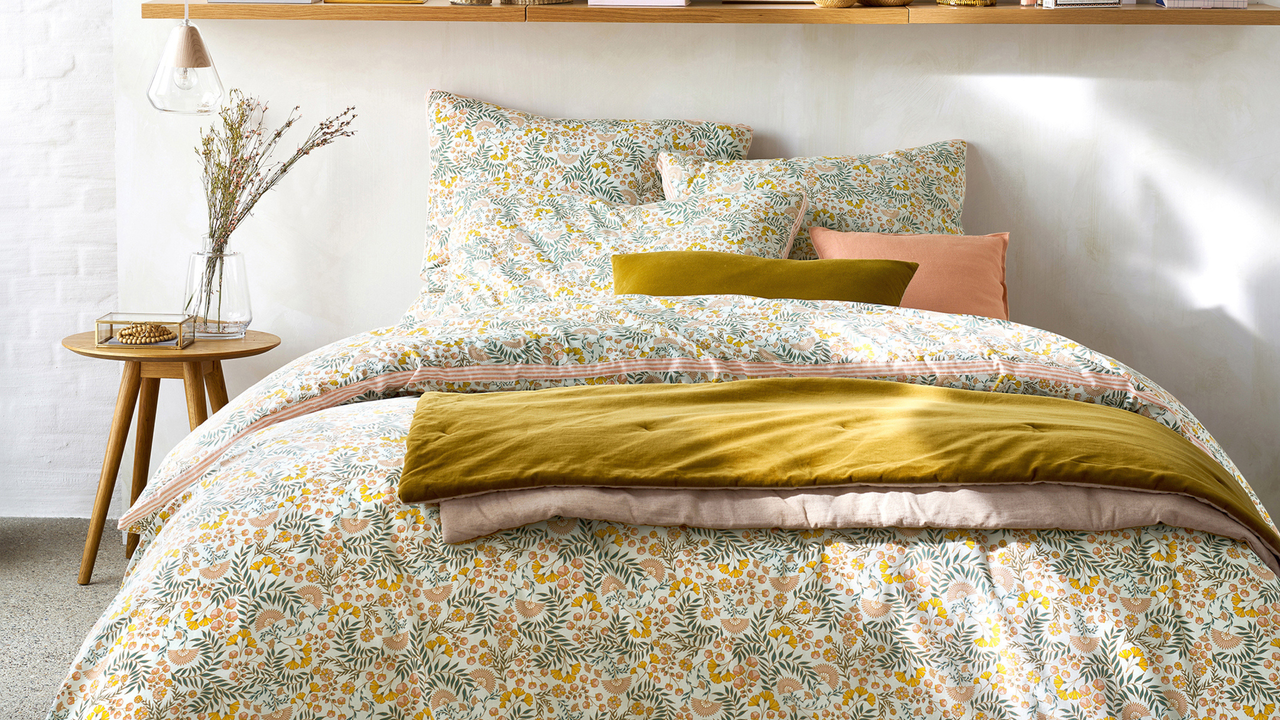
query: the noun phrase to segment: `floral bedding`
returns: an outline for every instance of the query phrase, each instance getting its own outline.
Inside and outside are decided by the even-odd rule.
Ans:
[[[736,124],[683,120],[562,119],[544,117],[435,89],[427,95],[427,109],[430,176],[422,277],[433,292],[445,288],[435,272],[450,261],[445,245],[456,203],[452,194],[467,185],[503,181],[527,184],[546,190],[568,190],[616,203],[643,204],[663,200],[657,153],[674,150],[695,157],[739,159],[745,156],[752,140],[752,128]]]
[[[88,637],[51,709],[51,718],[812,718],[1271,718],[1280,711],[1280,581],[1243,542],[1163,525],[1100,533],[1022,530],[702,530],[554,519],[453,546],[440,541],[437,508],[402,505],[395,494],[416,394],[426,390],[486,392],[611,382],[713,382],[755,377],[860,377],[997,392],[1053,396],[1123,408],[1171,427],[1239,476],[1216,442],[1180,403],[1141,375],[1058,335],[1004,321],[849,303],[765,300],[738,296],[667,298],[627,296],[590,304],[565,300],[438,317],[419,325],[379,329],[329,345],[283,368],[236,399],[173,450],[122,524],[144,534],[120,592]]]
[[[637,205],[618,204],[572,192],[544,190],[510,182],[472,185],[456,192],[457,211],[451,222],[452,230],[446,245],[451,261],[439,272],[449,279],[440,302],[442,309],[453,311],[549,300],[560,297],[584,299],[614,296],[612,257],[619,254],[670,251],[711,251],[765,258],[786,258],[808,203],[803,195],[764,190]]]
[[[790,256],[795,259],[814,259],[818,257],[809,235],[809,227],[825,227],[833,230],[884,233],[962,233],[961,216],[964,204],[967,144],[962,140],[952,140],[876,155],[785,158],[762,160],[727,159],[680,152],[661,152],[657,158],[666,199],[681,200],[709,193],[739,192],[765,188],[786,192],[803,192],[811,202]]]

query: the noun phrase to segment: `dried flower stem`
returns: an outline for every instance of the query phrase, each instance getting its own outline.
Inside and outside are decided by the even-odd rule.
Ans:
[[[222,252],[230,235],[251,212],[257,201],[281,179],[303,156],[342,137],[355,134],[348,128],[356,116],[353,106],[321,122],[288,160],[272,165],[267,164],[284,133],[299,120],[299,108],[295,107],[281,127],[268,133],[263,123],[268,105],[255,98],[246,96],[236,88],[229,93],[230,101],[219,113],[222,123],[221,133],[216,125],[201,133],[201,144],[196,150],[203,163],[203,184],[208,204],[209,238],[214,252]]]
[[[203,165],[202,181],[208,206],[208,260],[203,279],[203,308],[192,307],[194,298],[188,298],[188,311],[203,310],[203,317],[208,318],[216,279],[220,304],[221,296],[222,260],[230,235],[251,212],[256,204],[301,158],[341,137],[353,135],[349,127],[356,116],[353,106],[319,123],[289,159],[269,165],[270,158],[285,133],[299,118],[299,108],[295,107],[281,127],[268,133],[263,119],[268,106],[255,97],[246,96],[239,89],[231,89],[228,103],[220,111],[221,129],[216,123],[201,134],[201,141],[195,150]],[[217,317],[222,317],[219,305]]]

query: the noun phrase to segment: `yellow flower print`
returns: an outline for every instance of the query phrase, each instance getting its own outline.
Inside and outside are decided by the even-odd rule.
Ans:
[[[907,687],[915,687],[919,685],[921,679],[925,677],[926,672],[926,668],[920,667],[910,674],[901,671],[895,672],[895,678]]]
[[[769,637],[773,638],[780,641],[794,650],[798,644],[798,639],[791,627],[784,625],[773,629],[768,632]]]
[[[1000,625],[993,619],[988,619],[983,622],[991,637],[987,638],[983,637],[976,638],[974,642],[977,647],[988,648],[992,648],[1000,645]]]

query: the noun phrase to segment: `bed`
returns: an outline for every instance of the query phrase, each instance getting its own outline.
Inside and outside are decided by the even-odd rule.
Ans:
[[[119,593],[87,638],[52,708],[50,718],[751,718],[1270,718],[1280,712],[1280,593],[1270,518],[1219,445],[1182,404],[1139,372],[1058,335],[1005,320],[859,302],[757,298],[744,295],[524,297],[514,285],[458,287],[458,275],[488,261],[464,255],[477,238],[460,228],[491,227],[508,194],[457,187],[455,195],[483,210],[474,221],[455,211],[449,236],[469,245],[428,248],[425,295],[400,324],[353,336],[299,358],[240,395],[172,451],[120,525],[141,532],[141,543]],[[764,378],[848,378],[1044,398],[1120,409],[1173,432],[1233,478],[1266,526],[1251,530],[1213,510],[1184,527],[1153,517],[1136,525],[1094,530],[997,527],[710,528],[648,525],[559,515],[462,542],[445,542],[441,519],[451,505],[402,503],[397,494],[415,409],[422,393],[530,393],[551,388],[617,384],[727,383]],[[791,221],[815,210],[769,196],[783,253],[810,253]],[[1098,513],[1151,505],[1142,494],[1099,497]],[[1056,502],[1051,486],[1028,486],[1031,505]],[[594,271],[570,256],[556,261],[585,277]]]

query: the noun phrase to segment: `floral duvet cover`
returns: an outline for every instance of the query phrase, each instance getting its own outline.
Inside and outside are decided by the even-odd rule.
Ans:
[[[51,718],[687,718],[1059,718],[1273,718],[1280,714],[1280,581],[1244,543],[1165,525],[1105,532],[885,528],[811,531],[691,529],[554,519],[455,546],[440,542],[437,508],[401,505],[395,492],[417,393],[513,391],[585,383],[704,382],[780,376],[862,377],[998,392],[1046,395],[1125,408],[1173,428],[1235,473],[1222,449],[1179,402],[1133,370],[1057,335],[1008,322],[857,304],[766,300],[733,296],[674,299],[628,296],[600,304],[548,302],[373,331],[326,346],[273,374],[228,405],[174,449],[121,525],[143,532],[143,541],[118,595],[87,638],[51,710]]]

